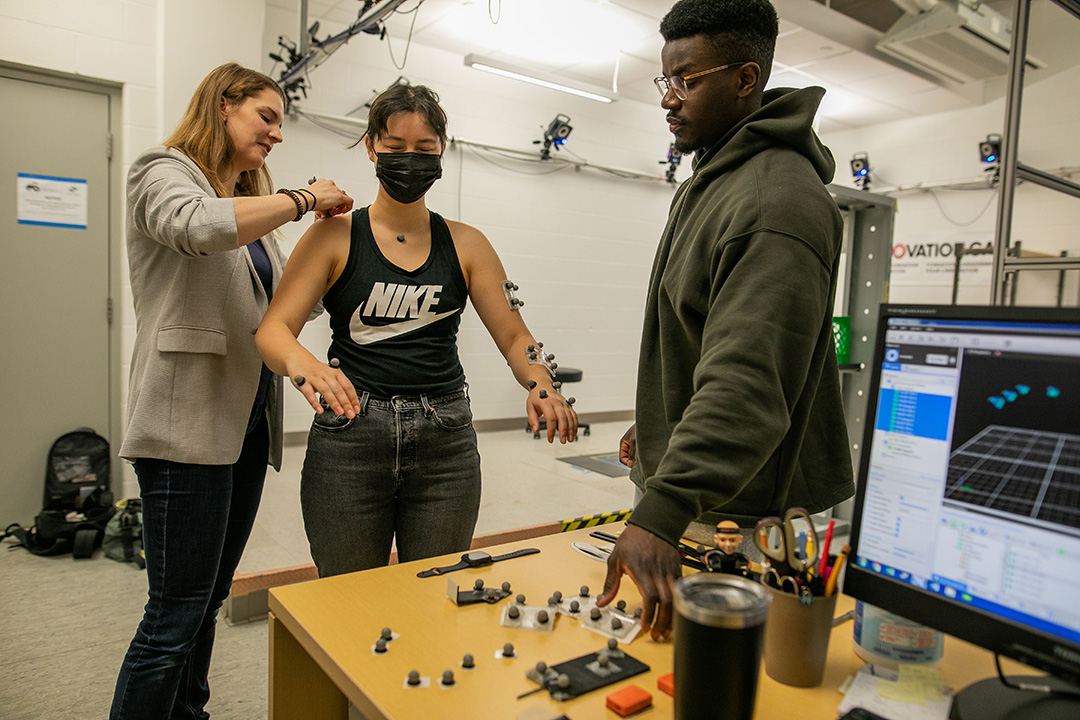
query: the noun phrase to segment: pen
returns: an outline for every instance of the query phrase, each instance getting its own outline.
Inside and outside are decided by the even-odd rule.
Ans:
[[[828,596],[835,594],[838,580],[842,564],[845,562],[847,554],[850,550],[850,546],[846,544],[839,554],[830,572],[825,588],[825,595]]]
[[[822,548],[818,570],[818,575],[823,577],[827,576],[826,570],[828,565],[829,552],[834,531],[835,521],[831,519],[829,522]]]

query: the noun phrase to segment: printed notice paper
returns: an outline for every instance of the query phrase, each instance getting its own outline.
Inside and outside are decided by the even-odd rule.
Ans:
[[[86,180],[22,173],[17,174],[17,218],[19,224],[86,229],[87,225],[87,200],[88,188]]]

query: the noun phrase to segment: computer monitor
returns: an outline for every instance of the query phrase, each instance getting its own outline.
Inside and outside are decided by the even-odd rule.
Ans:
[[[1080,309],[884,305],[879,319],[854,513],[844,593],[1052,674],[1061,690],[1080,687]],[[995,677],[970,686],[957,696],[952,715],[971,718],[1018,717],[1007,703],[1041,699],[1036,716],[1048,720],[1057,704],[1065,717],[1080,718],[1080,705],[1069,699],[1010,690]]]

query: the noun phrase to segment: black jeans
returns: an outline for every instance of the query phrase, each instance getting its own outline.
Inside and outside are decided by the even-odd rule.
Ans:
[[[232,465],[194,465],[155,459],[138,459],[134,462],[142,496],[143,536],[149,597],[144,615],[130,645],[118,677],[110,716],[111,720],[202,720],[210,716],[203,709],[209,698],[208,676],[218,611],[230,591],[232,579],[256,518],[267,467],[269,435],[265,413],[260,413],[247,435],[238,461]]]
[[[387,565],[392,543],[396,541],[399,561],[405,562],[469,549],[477,518],[481,494],[480,460],[468,397],[464,390],[437,397],[404,396],[382,399],[360,392],[361,412],[351,420],[327,410],[315,416],[309,436],[301,483],[301,504],[312,557],[322,577]]]

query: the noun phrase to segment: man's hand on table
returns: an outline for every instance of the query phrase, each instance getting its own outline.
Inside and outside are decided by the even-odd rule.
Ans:
[[[616,543],[607,562],[608,569],[603,592],[598,598],[597,605],[603,607],[609,604],[617,595],[623,573],[627,574],[635,584],[642,597],[642,626],[656,640],[668,638],[672,630],[674,586],[682,573],[681,558],[676,548],[652,533],[637,526],[628,524]]]

